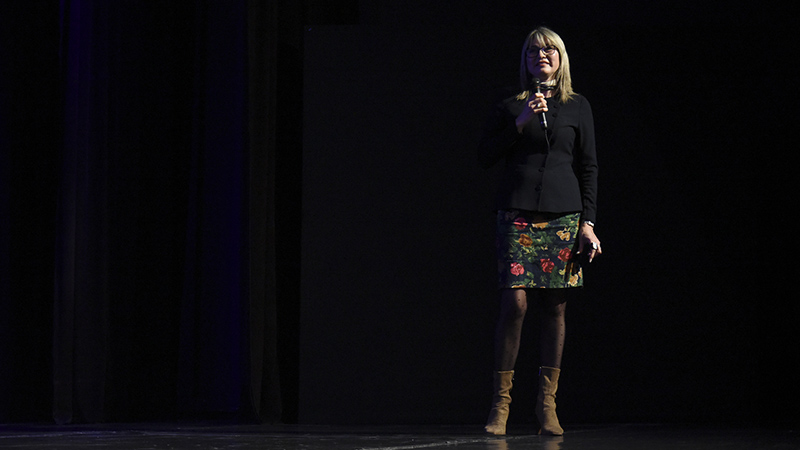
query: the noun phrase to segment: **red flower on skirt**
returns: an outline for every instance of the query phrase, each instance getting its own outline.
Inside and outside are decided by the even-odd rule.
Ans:
[[[514,262],[515,263],[511,263],[510,268],[511,273],[516,276],[522,275],[525,271],[524,268],[521,264]]]
[[[570,248],[564,248],[559,252],[559,256],[558,256],[561,261],[567,262],[571,259],[572,253]]]
[[[543,272],[547,273],[551,273],[555,265],[551,260],[547,259],[542,259],[541,261],[541,265]]]
[[[518,229],[516,230],[521,230],[525,228],[528,224],[525,219],[524,217],[517,217],[514,221],[514,226]]]

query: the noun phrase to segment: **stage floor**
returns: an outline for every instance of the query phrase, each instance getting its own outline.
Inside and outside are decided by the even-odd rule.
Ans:
[[[766,429],[760,428],[686,426],[649,424],[624,424],[569,426],[563,438],[537,436],[534,429],[514,429],[506,437],[489,437],[469,426],[441,426],[344,427],[182,424],[120,424],[69,426],[0,424],[0,449],[116,449],[123,450],[146,449],[285,449],[289,450],[346,449],[426,449],[451,448],[460,450],[499,449],[606,449],[610,450],[643,449],[649,450],[672,449],[692,450],[697,449],[800,449],[799,428]]]

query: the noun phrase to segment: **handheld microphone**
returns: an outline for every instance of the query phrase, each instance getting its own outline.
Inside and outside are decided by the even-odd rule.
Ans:
[[[547,120],[544,112],[540,112],[539,115],[541,128],[544,130],[547,130],[548,126]],[[541,87],[541,83],[539,79],[534,77],[534,80],[537,94],[538,93],[542,93]]]

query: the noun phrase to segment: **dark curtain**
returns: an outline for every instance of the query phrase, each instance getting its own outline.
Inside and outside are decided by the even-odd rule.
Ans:
[[[290,324],[279,328],[276,238],[276,146],[281,134],[276,131],[277,91],[278,6],[267,0],[198,1],[194,2],[66,0],[29,3],[23,8],[47,35],[23,32],[22,24],[3,37],[3,56],[12,56],[21,37],[35,39],[50,59],[36,66],[50,71],[39,78],[47,83],[24,82],[21,70],[0,73],[3,88],[0,109],[0,272],[0,383],[8,387],[0,397],[0,421],[41,419],[42,404],[52,404],[52,419],[64,423],[220,417],[272,423],[281,420],[282,405],[278,338]],[[13,278],[28,251],[35,256],[37,289],[31,290]],[[47,126],[9,133],[16,104]],[[31,223],[40,223],[38,249],[18,248],[33,243],[34,237],[14,245]],[[33,397],[39,403],[27,408],[22,394],[12,394],[15,387],[41,391]],[[28,182],[21,161],[35,167],[40,183]],[[44,360],[28,369],[18,364],[33,354]],[[30,210],[27,200],[37,200],[34,218],[20,218],[20,212]],[[29,99],[11,98],[25,85],[35,94]],[[44,151],[35,159],[26,150],[38,141]],[[33,324],[38,332],[35,340],[22,332]],[[30,295],[39,294],[33,309]],[[21,49],[16,60],[25,64]],[[28,191],[37,184],[38,196]],[[37,371],[38,381],[27,376]]]
[[[30,421],[49,417],[52,398],[52,388],[50,351],[52,339],[54,213],[63,112],[60,102],[60,85],[58,73],[59,14],[57,2],[27,1],[0,2],[0,387],[0,421]]]

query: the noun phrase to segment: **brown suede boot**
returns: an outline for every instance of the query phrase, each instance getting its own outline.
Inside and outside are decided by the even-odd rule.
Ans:
[[[510,391],[512,387],[512,382],[514,371],[497,371],[494,375],[494,388],[493,405],[485,428],[485,432],[496,435],[506,435],[506,424],[509,413],[509,405],[511,402]]]
[[[563,435],[563,430],[560,425],[556,413],[556,406],[555,399],[558,386],[558,381],[560,373],[560,369],[544,366],[540,368],[539,377],[539,392],[537,398],[536,413],[540,426],[539,434],[559,436]]]

